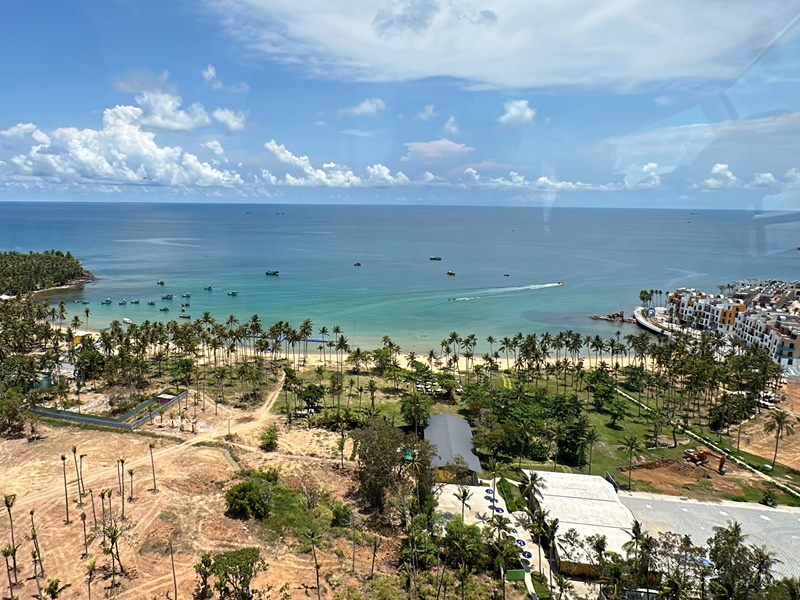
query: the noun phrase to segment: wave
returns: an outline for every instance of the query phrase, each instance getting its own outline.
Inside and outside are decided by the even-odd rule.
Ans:
[[[199,238],[150,238],[148,239],[127,239],[117,240],[118,242],[133,243],[144,243],[156,245],[176,246],[195,247],[202,247],[198,244],[181,243],[185,240],[195,241]]]
[[[475,296],[463,297],[457,297],[452,300],[459,301],[469,301],[489,297],[510,294],[517,292],[529,291],[562,286],[562,283],[556,282],[554,283],[538,284],[534,284],[523,286],[513,286],[498,288],[493,288],[477,291]]]

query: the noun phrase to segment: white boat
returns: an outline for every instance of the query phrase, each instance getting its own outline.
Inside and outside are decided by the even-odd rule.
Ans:
[[[127,318],[123,318],[122,321],[122,323],[127,324],[133,324],[133,322],[131,319]]]

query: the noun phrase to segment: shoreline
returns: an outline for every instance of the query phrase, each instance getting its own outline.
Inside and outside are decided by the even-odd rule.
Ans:
[[[65,290],[80,289],[87,284],[95,282],[99,280],[93,273],[86,271],[89,274],[71,281],[69,283],[58,286],[56,286],[30,292],[31,295],[36,296],[53,291]]]

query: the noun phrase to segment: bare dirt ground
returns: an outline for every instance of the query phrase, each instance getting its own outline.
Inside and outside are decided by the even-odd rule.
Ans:
[[[763,428],[765,420],[769,411],[765,410],[744,425],[741,440],[741,449],[749,453],[765,457],[765,463],[771,463],[775,448],[775,433],[765,433]],[[778,462],[794,469],[800,471],[800,421],[795,426],[795,435],[782,437],[779,445]],[[780,403],[778,407],[793,415],[796,419],[800,419],[800,382],[794,381],[784,386],[782,391],[786,396],[786,400]],[[732,436],[736,432],[732,430]]]
[[[742,489],[737,481],[744,481],[755,487],[763,487],[762,480],[755,475],[730,463],[726,463],[726,475],[721,475],[716,470],[716,460],[710,459],[708,466],[696,465],[688,461],[668,460],[633,465],[632,479],[645,482],[662,493],[674,495],[691,490],[692,496],[701,499],[710,499],[719,498],[720,494],[742,495]],[[627,477],[627,467],[621,470],[622,476]],[[702,497],[706,491],[707,498]]]
[[[288,538],[268,546],[256,532],[257,526],[224,517],[224,493],[236,469],[220,449],[197,444],[216,441],[226,443],[243,468],[281,468],[281,478],[290,485],[311,481],[335,498],[345,499],[354,492],[353,463],[348,460],[351,447],[346,447],[344,469],[340,463],[336,434],[297,426],[282,430],[277,453],[264,453],[258,449],[258,435],[264,427],[281,420],[269,411],[277,396],[277,391],[261,406],[248,413],[221,406],[215,416],[213,403],[207,403],[205,413],[198,411],[198,423],[204,423],[203,433],[180,432],[180,426],[143,426],[148,435],[80,430],[75,428],[40,426],[41,438],[34,441],[22,439],[0,441],[0,493],[18,495],[13,510],[20,584],[14,591],[17,598],[31,597],[37,594],[30,551],[34,545],[26,537],[31,527],[29,512],[33,508],[46,576],[71,585],[60,598],[87,598],[86,566],[92,558],[97,558],[98,572],[92,585],[92,597],[146,598],[174,598],[167,539],[173,538],[179,598],[189,598],[197,582],[193,566],[203,551],[217,552],[248,546],[259,546],[270,568],[253,583],[258,590],[272,586],[272,598],[301,598],[316,596],[312,555],[297,553],[299,542]],[[130,482],[127,469],[134,468],[134,501],[125,503],[124,535],[120,543],[120,556],[127,573],[118,587],[112,590],[107,556],[100,550],[100,533],[94,533],[94,518],[101,519],[100,489],[117,489],[117,458],[125,457],[126,497]],[[333,588],[355,582],[351,570],[352,546],[342,541],[318,552],[323,580],[323,597],[333,597]],[[82,454],[85,489],[93,491],[78,505],[77,479],[72,452],[73,445]],[[357,574],[368,574],[372,557],[371,547],[358,547],[355,566]],[[90,554],[85,557],[80,513],[85,512]],[[152,441],[158,493],[151,492],[153,485],[149,448]],[[379,553],[377,567],[380,571],[392,548],[387,542]],[[0,517],[3,540],[8,536],[8,516],[3,510]],[[113,494],[113,511],[121,513],[121,497],[118,491]],[[65,498],[62,455],[66,455],[67,502]],[[279,596],[278,590],[285,585],[288,596]],[[232,435],[229,443],[224,442],[229,426]],[[71,523],[66,525],[66,504]]]

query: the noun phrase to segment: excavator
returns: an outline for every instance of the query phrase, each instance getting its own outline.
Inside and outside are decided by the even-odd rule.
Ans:
[[[694,448],[684,450],[684,458],[690,460],[696,464],[704,465],[705,467],[711,457],[719,460],[717,471],[721,474],[725,474],[726,470],[725,468],[726,456],[718,454],[708,449],[692,449]]]

